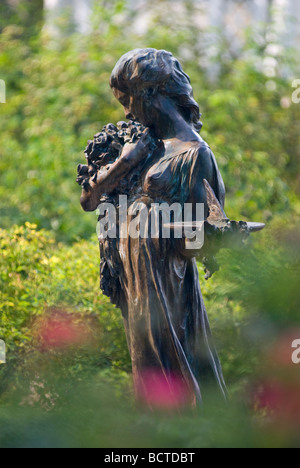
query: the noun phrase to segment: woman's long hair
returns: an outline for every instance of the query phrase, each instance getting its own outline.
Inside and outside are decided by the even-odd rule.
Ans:
[[[148,49],[136,49],[127,53],[118,61],[111,75],[110,86],[120,91],[130,95],[134,95],[145,90],[150,90],[171,98],[176,104],[178,110],[187,122],[193,126],[195,130],[200,131],[202,127],[200,120],[201,116],[198,105],[193,96],[193,90],[188,76],[183,70],[179,62],[171,53],[166,51],[147,48]]]

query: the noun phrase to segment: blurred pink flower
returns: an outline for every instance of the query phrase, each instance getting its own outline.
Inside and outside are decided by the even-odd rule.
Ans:
[[[256,409],[263,410],[261,409],[267,410],[270,415],[277,420],[291,424],[300,425],[300,385],[296,385],[290,382],[284,382],[277,380],[267,380],[261,381],[254,390],[254,401]]]
[[[75,345],[78,346],[83,344],[90,339],[90,333],[88,327],[79,319],[76,316],[61,310],[53,310],[44,317],[38,320],[35,326],[38,338],[39,344],[42,350],[59,349]]]
[[[267,409],[271,411],[278,411],[283,406],[285,399],[285,390],[282,384],[276,381],[266,380],[267,381],[262,381],[257,384],[253,391],[254,395],[255,405],[257,409]]]
[[[285,331],[281,335],[271,347],[266,354],[264,358],[265,364],[262,369],[262,377],[253,385],[251,393],[255,408],[259,410],[266,410],[276,423],[282,423],[288,426],[300,426],[300,365],[295,365],[292,361],[292,354],[294,350],[291,346],[295,339],[300,339],[300,330],[295,328]]]
[[[154,369],[146,369],[139,373],[137,380],[137,396],[139,401],[153,408],[160,409],[170,410],[187,406],[192,404],[193,400],[193,396],[181,374],[173,372],[165,373],[160,370]]]

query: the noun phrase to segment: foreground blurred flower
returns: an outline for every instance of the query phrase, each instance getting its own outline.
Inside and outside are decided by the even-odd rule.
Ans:
[[[44,316],[36,321],[34,328],[39,348],[44,351],[54,349],[64,349],[71,346],[81,346],[90,342],[92,338],[92,334],[90,329],[83,321],[81,317],[63,310],[52,309]]]
[[[154,369],[146,369],[139,373],[137,380],[137,397],[140,402],[154,409],[160,409],[171,410],[185,407],[192,404],[193,398],[187,385],[181,375],[174,372],[164,373],[160,370]]]
[[[282,423],[289,426],[300,426],[300,365],[295,365],[292,360],[293,349],[292,344],[295,340],[300,338],[300,329],[293,329],[285,332],[280,336],[268,351],[264,357],[264,365],[262,369],[263,376],[254,385],[251,392],[254,405],[257,410],[264,410],[272,419],[276,423]]]
[[[260,409],[266,409],[270,410],[272,415],[283,417],[286,419],[290,419],[300,424],[300,401],[299,397],[300,393],[300,385],[295,385],[290,382],[281,382],[278,380],[269,380],[261,381],[255,390],[255,399],[256,407]]]

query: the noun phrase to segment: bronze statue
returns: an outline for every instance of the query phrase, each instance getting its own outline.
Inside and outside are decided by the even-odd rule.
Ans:
[[[184,72],[179,62],[168,51],[151,49],[138,49],[128,53],[121,58],[112,72],[110,84],[115,96],[123,106],[128,123],[122,121],[116,126],[109,124],[90,142],[86,150],[87,165],[78,167],[78,181],[82,186],[81,205],[85,211],[94,211],[102,203],[110,203],[119,208],[120,195],[128,196],[128,206],[147,206],[147,235],[122,236],[120,218],[116,223],[116,237],[100,239],[101,263],[101,288],[122,311],[129,350],[131,356],[134,381],[137,397],[145,399],[151,405],[155,405],[155,393],[157,388],[166,390],[170,401],[177,405],[201,402],[206,388],[214,387],[226,399],[226,389],[219,360],[212,338],[206,311],[201,294],[196,261],[197,256],[206,264],[208,277],[218,268],[213,253],[233,240],[242,239],[252,231],[260,230],[264,225],[230,222],[224,213],[225,187],[214,156],[209,146],[199,135],[201,127],[199,107],[194,99],[189,77]],[[174,235],[164,239],[161,235],[154,237],[150,236],[153,207],[159,203],[190,205],[204,204],[204,220],[193,218],[188,224],[196,229],[204,225],[205,243],[202,249],[186,249],[185,239]],[[171,219],[169,225],[173,233],[180,225]],[[134,215],[129,214],[125,222],[127,228]]]

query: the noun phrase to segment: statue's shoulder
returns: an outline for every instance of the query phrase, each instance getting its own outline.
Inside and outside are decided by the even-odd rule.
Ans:
[[[216,158],[212,150],[206,141],[201,138],[197,154],[197,164],[198,170],[197,174],[203,179],[204,178],[208,180],[213,188],[218,199],[224,207],[225,191],[226,193],[224,182],[222,176],[220,172]],[[203,178],[203,174],[207,174],[204,176]]]
[[[205,167],[207,168],[215,166],[216,162],[215,157],[210,147],[207,142],[200,137],[200,139],[197,143],[194,148],[194,154],[195,162],[197,166]]]
[[[207,179],[215,192],[218,199],[222,205],[224,204],[225,192],[225,186],[220,172],[218,166],[217,161],[214,154],[212,150],[206,141],[201,138],[197,143],[197,147],[193,154],[194,161],[193,168],[193,178],[198,185],[199,180]]]
[[[199,136],[199,141],[197,141],[197,149],[199,157],[203,156],[204,157],[211,157],[212,151],[209,145],[203,138]]]

